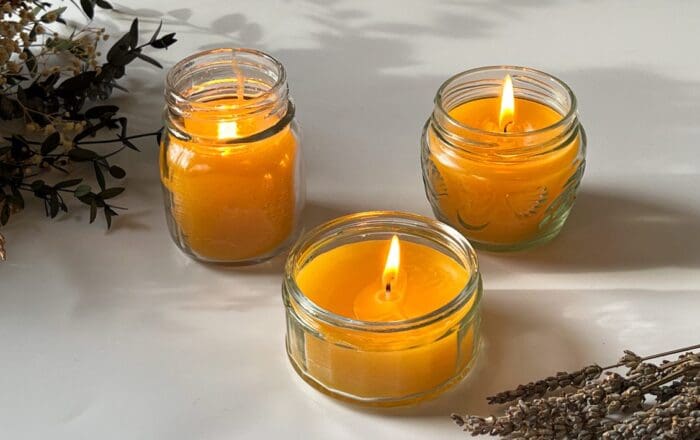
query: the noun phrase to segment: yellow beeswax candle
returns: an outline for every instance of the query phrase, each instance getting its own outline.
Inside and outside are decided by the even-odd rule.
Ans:
[[[474,346],[474,327],[470,326],[460,331],[455,331],[474,304],[474,296],[453,314],[430,324],[399,333],[365,332],[319,324],[317,329],[322,338],[309,333],[305,340],[305,365],[309,374],[326,389],[341,395],[352,396],[353,400],[383,401],[421,399],[458,377],[472,358]],[[465,288],[470,276],[470,272],[452,258],[428,246],[403,240],[398,252],[398,239],[394,237],[394,247],[389,240],[368,240],[342,245],[316,257],[301,269],[296,278],[300,290],[318,306],[332,313],[355,320],[381,323],[406,321],[425,316],[445,306]]]
[[[495,250],[517,249],[552,238],[559,230],[569,212],[583,171],[583,144],[577,128],[562,123],[565,115],[551,107],[529,98],[513,96],[513,86],[510,77],[506,76],[500,96],[468,100],[448,110],[446,114],[453,122],[445,123],[450,134],[455,139],[452,146],[437,133],[441,130],[427,130],[427,149],[424,153],[424,172],[428,196],[438,217],[454,226],[478,245]]]
[[[173,237],[184,250],[201,260],[230,263],[253,262],[272,256],[291,237],[296,225],[300,207],[299,144],[292,125],[283,121],[288,110],[286,93],[256,77],[246,78],[238,64],[224,59],[222,69],[209,68],[209,74],[204,78],[211,78],[217,71],[222,77],[208,80],[186,93],[194,95],[205,89],[204,98],[190,99],[186,106],[169,110],[176,115],[169,121],[176,129],[169,128],[165,134],[160,158],[162,183],[166,193],[166,208]],[[255,63],[270,62],[270,68],[282,68],[258,52],[241,50],[244,56],[256,56]],[[230,84],[235,84],[235,89],[225,88]],[[230,51],[223,54],[232,57]],[[233,50],[233,61],[237,53]]]
[[[163,183],[173,195],[173,212],[192,251],[206,260],[225,261],[244,260],[269,253],[282,244],[291,233],[295,220],[295,183],[296,139],[288,126],[275,135],[260,141],[232,146],[189,142],[171,139],[166,155],[161,158],[164,168]],[[271,124],[263,118],[245,120],[241,122],[213,122],[201,118],[195,113],[184,120],[186,131],[208,137],[250,136]],[[235,100],[209,102],[220,111],[235,113],[237,104]]]

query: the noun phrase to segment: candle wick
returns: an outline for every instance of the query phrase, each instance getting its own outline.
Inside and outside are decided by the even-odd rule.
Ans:
[[[513,121],[510,121],[508,122],[504,125],[503,132],[506,133],[508,132],[508,129],[509,125],[513,124]]]
[[[390,299],[391,295],[391,283],[387,283],[385,287],[385,299],[388,300]]]

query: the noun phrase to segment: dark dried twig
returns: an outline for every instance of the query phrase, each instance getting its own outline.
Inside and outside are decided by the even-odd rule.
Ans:
[[[127,120],[115,105],[94,105],[89,102],[107,100],[115,89],[126,90],[117,83],[125,74],[127,66],[137,58],[161,69],[160,64],[145,53],[145,49],[165,49],[176,42],[175,34],[160,35],[161,25],[145,43],[139,44],[138,19],[134,19],[128,32],[117,40],[109,49],[102,63],[99,48],[109,37],[104,30],[87,25],[81,29],[68,29],[62,17],[68,6],[53,8],[51,3],[43,0],[0,1],[0,102],[0,132],[4,141],[0,140],[0,226],[4,225],[17,213],[24,209],[26,194],[43,201],[46,215],[51,218],[68,211],[67,194],[90,209],[90,223],[95,220],[98,210],[104,215],[108,229],[119,208],[108,201],[123,192],[123,187],[110,185],[110,179],[124,179],[126,171],[111,162],[115,155],[126,149],[138,150],[131,140],[146,137],[158,138],[159,131],[130,136],[127,132]],[[96,8],[113,9],[107,0],[80,0],[79,8],[92,20]],[[90,169],[94,176],[94,185],[69,176],[80,167]],[[116,145],[108,151],[100,151],[99,145]],[[4,257],[4,252],[0,243],[0,257]]]
[[[674,440],[691,440],[700,438],[700,355],[690,352],[682,354],[674,361],[665,361],[658,365],[647,361],[655,358],[683,352],[700,346],[696,345],[645,357],[626,351],[618,363],[602,369],[595,364],[572,373],[559,373],[555,376],[525,385],[489,398],[489,403],[510,402],[503,415],[485,417],[452,415],[453,420],[466,431],[474,435],[490,435],[513,439],[572,439],[591,440],[595,439],[616,440],[636,439],[641,440],[663,439]],[[619,367],[626,367],[625,375],[607,371]],[[552,391],[573,389],[560,395],[551,395]]]

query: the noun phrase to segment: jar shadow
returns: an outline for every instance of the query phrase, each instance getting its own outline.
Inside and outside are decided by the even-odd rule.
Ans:
[[[419,417],[442,418],[449,424],[451,413],[485,415],[499,412],[501,407],[487,404],[486,397],[562,370],[578,368],[586,363],[583,337],[564,317],[549,313],[529,297],[539,293],[534,291],[501,291],[485,291],[482,309],[482,338],[480,351],[471,370],[466,378],[440,396],[412,407],[382,408],[368,408],[345,403],[338,403],[352,410],[382,417],[413,418]]]
[[[644,199],[597,189],[583,189],[578,197],[570,217],[559,237],[543,247],[534,249],[525,255],[514,254],[513,264],[530,270],[584,272],[610,272],[660,267],[671,267],[694,268],[700,266],[700,215],[682,207],[664,204],[657,199]]]

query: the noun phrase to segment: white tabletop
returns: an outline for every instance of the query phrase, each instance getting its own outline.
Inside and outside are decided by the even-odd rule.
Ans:
[[[531,66],[559,76],[575,90],[589,138],[588,164],[577,204],[561,236],[545,248],[513,255],[479,254],[486,289],[483,307],[485,346],[473,374],[452,392],[417,408],[387,411],[365,410],[335,402],[310,388],[292,372],[284,351],[284,313],[280,294],[281,260],[246,270],[206,266],[190,260],[177,249],[166,231],[154,144],[141,142],[143,152],[124,155],[119,161],[128,171],[127,192],[118,201],[130,209],[106,233],[103,219],[89,226],[87,213],[75,205],[71,214],[53,221],[40,218],[42,208],[36,203],[2,230],[7,239],[9,261],[0,265],[0,437],[10,439],[302,439],[465,438],[448,417],[451,412],[486,413],[485,396],[528,380],[595,361],[609,363],[626,347],[643,354],[699,342],[700,278],[700,59],[697,55],[698,2],[612,1],[437,1],[309,0],[305,1],[129,0],[114,2],[140,16],[144,39],[163,17],[165,31],[177,31],[178,44],[154,55],[167,67],[191,52],[216,46],[247,46],[266,50],[285,63],[304,133],[308,190],[307,225],[345,213],[373,209],[401,209],[430,215],[420,179],[419,134],[440,83],[456,72],[481,65],[514,64]],[[134,134],[160,126],[163,72],[135,62],[123,84],[136,92],[116,99],[129,115]],[[99,14],[107,28],[126,30],[130,16]]]

